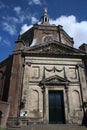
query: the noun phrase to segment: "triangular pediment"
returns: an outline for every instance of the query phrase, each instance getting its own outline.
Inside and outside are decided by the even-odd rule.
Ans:
[[[70,81],[64,78],[57,75],[53,75],[55,76],[47,77],[49,78],[42,79],[41,84],[66,84],[70,82]]]
[[[43,56],[63,56],[61,55],[66,56],[83,56],[86,54],[84,53],[79,50],[64,44],[56,41],[52,41],[54,42],[43,44],[44,43],[37,45],[36,45],[32,47],[26,48],[24,51],[25,53],[31,55],[29,54],[34,55],[38,55],[38,53],[40,57],[40,55]]]

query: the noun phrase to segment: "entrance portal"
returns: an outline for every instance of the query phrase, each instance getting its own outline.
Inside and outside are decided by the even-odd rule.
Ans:
[[[64,107],[63,92],[64,91],[49,91],[49,123],[52,124],[60,124],[65,123]]]

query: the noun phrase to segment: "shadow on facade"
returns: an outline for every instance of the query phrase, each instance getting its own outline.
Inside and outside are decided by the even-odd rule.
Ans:
[[[2,111],[0,111],[0,125],[1,127],[1,123],[2,115]]]
[[[83,125],[87,127],[87,109],[86,111],[83,118],[82,122],[82,126]]]

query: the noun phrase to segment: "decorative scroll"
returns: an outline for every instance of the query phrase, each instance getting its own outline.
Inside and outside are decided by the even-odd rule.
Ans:
[[[60,76],[61,77],[65,78],[65,73],[64,75],[65,67],[58,69],[54,66],[55,67],[49,68],[44,67],[43,72],[43,79],[49,77],[56,75]]]

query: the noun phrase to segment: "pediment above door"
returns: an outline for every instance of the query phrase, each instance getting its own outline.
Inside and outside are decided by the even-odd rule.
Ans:
[[[46,85],[55,84],[68,84],[70,81],[57,75],[53,75],[55,76],[52,76],[48,78],[42,79],[43,80],[39,83]]]

